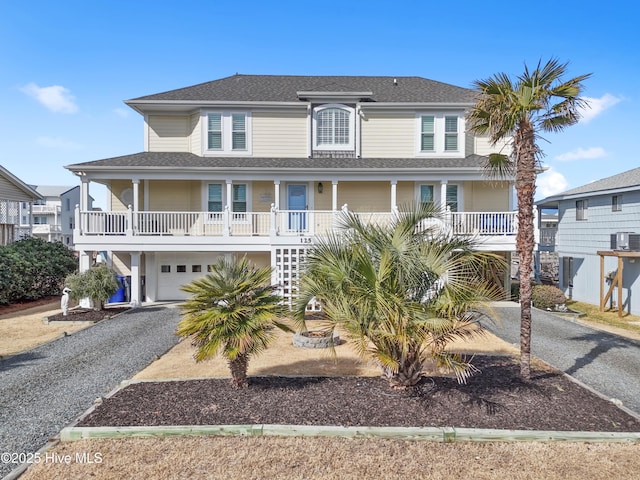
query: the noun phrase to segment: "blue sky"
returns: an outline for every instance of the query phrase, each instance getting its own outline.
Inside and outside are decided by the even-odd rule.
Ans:
[[[638,132],[638,80],[640,72],[640,40],[636,32],[639,16],[601,2],[581,1],[571,6],[554,1],[540,0],[528,7],[508,1],[481,2],[460,0],[456,2],[410,1],[244,1],[190,0],[160,2],[144,0],[0,2],[0,164],[28,184],[78,185],[77,179],[62,166],[143,151],[142,118],[122,101],[236,74],[355,75],[420,76],[464,87],[501,71],[513,76],[542,59],[556,58],[569,63],[568,78],[589,72],[585,94],[592,106],[580,123],[541,142],[548,171],[539,177],[536,197],[540,198],[640,166],[634,145]],[[104,190],[91,187],[97,206],[105,207]]]

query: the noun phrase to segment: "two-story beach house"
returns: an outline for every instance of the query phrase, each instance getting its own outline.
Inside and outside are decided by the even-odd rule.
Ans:
[[[305,76],[234,75],[222,79],[134,99],[124,102],[144,117],[144,152],[66,166],[80,178],[81,194],[73,241],[81,256],[81,269],[88,269],[91,251],[106,252],[107,262],[122,275],[131,276],[131,302],[186,299],[179,287],[204,274],[220,255],[245,255],[256,264],[273,266],[274,279],[287,303],[295,296],[296,282],[307,250],[323,234],[334,229],[336,216],[346,209],[371,222],[386,222],[400,209],[409,209],[419,202],[434,203],[447,212],[446,227],[461,235],[478,235],[482,250],[501,252],[507,260],[515,249],[515,218],[512,182],[488,182],[482,175],[483,156],[493,151],[487,139],[470,135],[465,126],[465,113],[475,102],[472,90],[416,77]],[[94,212],[87,208],[91,182],[105,184],[110,193],[107,211]],[[509,272],[490,273],[508,292]]]

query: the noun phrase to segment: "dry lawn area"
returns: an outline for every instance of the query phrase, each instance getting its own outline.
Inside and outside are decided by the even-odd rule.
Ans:
[[[509,479],[514,480],[606,479],[627,480],[637,479],[640,466],[637,444],[520,443],[457,443],[449,444],[404,440],[327,438],[323,437],[167,437],[118,440],[88,440],[58,445],[51,453],[61,456],[70,455],[70,465],[52,462],[35,465],[20,480],[66,479],[70,480],[93,479],[260,479],[264,478],[279,479],[424,479],[459,478],[479,480]],[[76,454],[102,459],[100,464],[89,464],[76,461]]]
[[[12,355],[27,350],[56,339],[65,334],[69,334],[87,327],[92,322],[86,322],[70,324],[62,324],[58,323],[44,324],[43,319],[48,316],[60,313],[60,309],[51,310],[51,305],[44,305],[19,312],[11,313],[0,316],[0,357]]]

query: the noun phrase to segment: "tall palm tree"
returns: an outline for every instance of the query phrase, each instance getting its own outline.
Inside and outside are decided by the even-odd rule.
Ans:
[[[500,153],[489,155],[486,167],[487,174],[495,178],[514,177],[518,203],[518,230],[516,240],[516,248],[519,253],[521,322],[520,337],[521,375],[525,380],[530,378],[532,263],[534,244],[533,206],[536,176],[542,152],[538,145],[539,132],[558,132],[578,122],[580,109],[588,105],[580,96],[584,90],[583,83],[591,74],[578,76],[569,80],[563,80],[568,64],[553,59],[542,65],[540,61],[532,72],[525,66],[524,73],[513,80],[504,73],[499,73],[488,79],[474,81],[474,87],[478,94],[478,100],[468,115],[469,129],[476,134],[488,135],[493,144],[507,140],[512,148],[510,156]]]
[[[380,366],[392,386],[407,387],[415,384],[422,378],[424,365],[428,358],[435,358],[439,365],[450,367],[462,382],[473,372],[473,367],[463,356],[445,351],[452,339],[477,335],[481,330],[476,321],[480,313],[474,309],[487,299],[496,298],[497,294],[482,278],[487,265],[497,257],[475,250],[473,240],[454,237],[438,226],[443,223],[431,220],[438,215],[432,208],[419,208],[415,211],[401,213],[387,226],[366,225],[354,213],[344,213],[340,219],[340,231],[321,239],[306,256],[296,308],[300,328],[304,328],[304,314],[307,303],[313,298],[320,301],[330,330],[341,327],[353,341],[361,356],[371,356]]]
[[[240,388],[248,387],[247,370],[250,357],[260,353],[268,347],[275,338],[274,327],[290,330],[287,326],[277,320],[281,311],[281,297],[275,294],[275,287],[271,286],[271,267],[257,268],[249,264],[248,260],[244,258],[237,262],[231,259],[221,258],[213,266],[208,275],[180,288],[191,295],[187,301],[180,305],[182,319],[178,326],[177,335],[191,337],[197,349],[195,356],[196,361],[207,359],[219,353],[227,360],[232,377],[233,387]]]

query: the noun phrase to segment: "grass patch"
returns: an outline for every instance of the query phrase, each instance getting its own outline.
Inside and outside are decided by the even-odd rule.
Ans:
[[[581,317],[580,321],[594,324],[594,326],[598,326],[618,328],[626,331],[635,333],[640,335],[640,316],[634,315],[624,312],[622,317],[619,317],[617,310],[605,309],[602,313],[598,306],[572,300],[568,300],[566,304],[570,309],[585,313],[586,317]],[[638,324],[633,323],[638,322]]]

